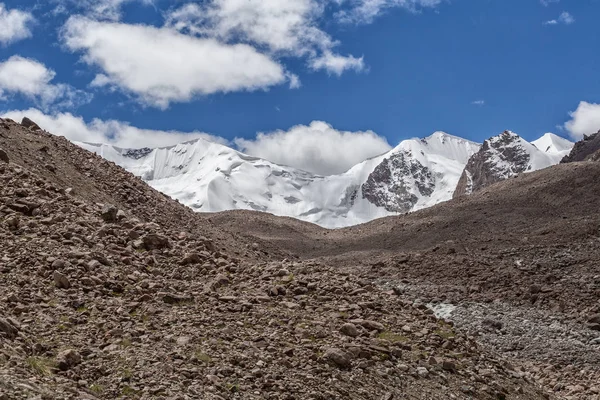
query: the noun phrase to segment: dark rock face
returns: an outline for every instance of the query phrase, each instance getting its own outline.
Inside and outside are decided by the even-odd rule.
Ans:
[[[501,134],[485,141],[479,151],[470,158],[460,179],[453,196],[455,198],[463,195],[467,195],[482,189],[487,186],[526,171],[530,168],[530,164],[531,155],[520,144],[521,138],[513,132],[506,131]]]
[[[565,163],[583,161],[600,161],[600,131],[590,136],[584,135],[584,139],[576,143],[575,144],[570,154],[562,159],[560,163]]]
[[[389,212],[405,213],[411,211],[418,200],[418,196],[410,190],[414,188],[423,196],[431,196],[435,188],[435,178],[431,171],[417,160],[413,159],[410,152],[399,152],[383,160],[369,176],[362,188],[363,197],[376,206],[385,208]]]
[[[33,121],[30,119],[26,117],[24,117],[21,123],[21,125],[34,131],[36,131],[41,130],[41,129],[38,124],[37,124]]]
[[[7,153],[3,150],[0,147],[0,161],[1,161],[8,164],[10,161],[10,160]]]
[[[136,159],[136,160],[144,157],[151,153],[153,150],[149,148],[142,148],[138,149],[130,149],[126,150],[123,154],[124,156],[129,158]]]

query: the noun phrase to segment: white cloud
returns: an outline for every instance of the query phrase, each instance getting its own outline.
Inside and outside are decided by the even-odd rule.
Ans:
[[[540,0],[540,3],[544,6],[546,7],[550,5],[551,4],[555,3],[559,3],[561,1],[559,0]]]
[[[12,43],[25,38],[31,37],[31,32],[29,27],[35,20],[31,13],[22,11],[15,9],[8,10],[3,3],[0,3],[0,44],[5,45]]]
[[[346,56],[337,55],[330,52],[326,52],[318,58],[311,59],[310,66],[313,70],[325,70],[329,73],[339,76],[346,70],[354,70],[358,72],[363,71],[365,68],[363,57],[357,58],[350,55]]]
[[[42,108],[46,109],[50,107],[74,107],[90,100],[89,95],[75,89],[69,85],[52,83],[56,74],[53,70],[49,69],[43,64],[35,60],[16,55],[3,62],[0,63],[0,99],[5,98],[9,95],[21,95],[36,103]]]
[[[102,71],[92,83],[96,86],[116,86],[139,97],[143,103],[165,109],[172,102],[186,102],[199,95],[246,90],[250,91],[268,88],[291,79],[293,87],[298,84],[297,77],[290,77],[281,65],[252,47],[244,44],[228,45],[213,39],[205,39],[188,36],[171,29],[111,22],[101,22],[81,17],[70,17],[62,32],[63,42],[70,50],[84,52],[83,61],[99,67]]]
[[[213,0],[201,4],[188,4],[170,13],[167,19],[167,25],[180,31],[204,37],[212,37],[230,43],[242,42],[250,44],[271,53],[275,57],[281,56],[308,57],[311,70],[324,69],[331,73],[339,75],[346,70],[364,70],[364,59],[351,56],[342,56],[335,53],[334,48],[340,44],[318,26],[323,16],[326,2],[318,0]]]
[[[574,139],[579,140],[583,138],[583,135],[587,135],[595,133],[600,130],[600,104],[589,103],[584,101],[579,103],[578,108],[574,111],[569,113],[571,120],[565,123],[564,127]]]
[[[63,14],[70,13],[74,9],[83,13],[91,18],[117,21],[121,19],[122,15],[121,9],[124,4],[136,1],[146,5],[150,5],[153,4],[154,0],[53,0],[56,5],[54,12],[56,14]]]
[[[344,172],[356,164],[366,159],[389,151],[391,147],[384,138],[371,131],[361,131],[353,132],[337,130],[327,123],[319,121],[314,121],[309,126],[301,125],[295,126],[287,131],[280,130],[268,133],[258,133],[254,140],[238,138],[234,140],[239,150],[253,156],[264,158],[276,163],[290,166],[322,175],[330,175]]]
[[[480,106],[486,105],[485,104],[485,100],[476,100],[470,103],[473,105]]]
[[[10,118],[19,122],[25,116],[29,117],[45,130],[57,135],[64,136],[70,140],[75,141],[94,143],[105,143],[124,148],[155,147],[162,147],[200,138],[224,144],[228,142],[219,137],[200,132],[190,132],[168,131],[141,129],[120,121],[95,119],[88,123],[81,118],[69,113],[61,113],[47,114],[37,109],[29,109],[27,110],[16,110],[0,113],[3,118]]]
[[[350,3],[351,9],[339,11],[336,15],[339,21],[347,23],[370,23],[388,9],[396,7],[404,8],[410,11],[415,12],[422,8],[434,8],[446,0],[334,0],[340,4]]]
[[[200,4],[188,4],[168,15],[167,25],[183,31],[204,36],[215,37],[227,42],[236,41],[251,43],[268,48],[271,52],[281,52],[300,56],[312,51],[313,47],[330,48],[333,44],[331,37],[316,26],[316,19],[323,14],[323,4],[316,0],[213,0]]]
[[[554,25],[561,24],[570,25],[574,23],[575,22],[575,18],[568,12],[562,12],[558,18],[559,19],[555,19],[544,22],[545,25]]]

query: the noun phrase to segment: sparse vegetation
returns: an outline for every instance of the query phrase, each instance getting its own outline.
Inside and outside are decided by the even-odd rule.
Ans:
[[[404,342],[410,341],[409,340],[409,338],[403,335],[395,333],[389,331],[385,331],[378,334],[378,338],[384,340],[386,340],[393,343]]]
[[[44,376],[50,376],[53,372],[56,367],[56,363],[52,360],[48,358],[40,357],[29,357],[25,360],[28,367],[34,371],[37,375]]]

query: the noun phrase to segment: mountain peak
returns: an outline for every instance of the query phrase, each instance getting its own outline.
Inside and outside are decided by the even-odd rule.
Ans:
[[[553,133],[546,133],[538,139],[532,142],[540,151],[551,154],[556,154],[560,153],[566,155],[570,151],[574,144],[572,142]]]

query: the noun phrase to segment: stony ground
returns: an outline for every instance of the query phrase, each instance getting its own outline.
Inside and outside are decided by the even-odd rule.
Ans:
[[[492,234],[473,237],[465,227],[476,223],[456,221],[484,208],[491,194],[485,190],[471,200],[460,200],[420,214],[384,220],[346,230],[328,231],[297,221],[255,213],[196,214],[155,191],[121,169],[32,125],[26,128],[11,121],[0,121],[0,399],[379,399],[596,399],[597,345],[594,336],[600,284],[597,260],[598,217],[584,209],[594,198],[581,196],[564,215],[555,211],[496,239]],[[477,223],[505,229],[499,209]],[[457,306],[443,318],[437,318],[431,308],[444,302]],[[585,165],[570,173],[589,171],[592,181],[599,171]],[[531,231],[527,243],[522,241],[525,230]],[[547,229],[561,225],[561,232]],[[544,184],[533,184],[542,192]]]

